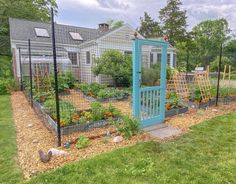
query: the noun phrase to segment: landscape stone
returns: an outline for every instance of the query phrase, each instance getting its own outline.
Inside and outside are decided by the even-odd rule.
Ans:
[[[123,141],[123,137],[121,136],[117,136],[113,138],[113,142],[115,143],[119,143]]]

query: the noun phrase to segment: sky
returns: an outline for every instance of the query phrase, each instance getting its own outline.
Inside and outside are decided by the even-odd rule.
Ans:
[[[59,23],[78,26],[85,27],[97,28],[98,23],[106,22],[107,20],[112,19],[122,20],[126,23],[130,24],[135,29],[139,26],[140,18],[146,10],[155,20],[158,20],[158,14],[159,10],[165,6],[168,0],[57,0],[58,6],[58,14],[55,20]],[[182,0],[183,4],[181,8],[187,10],[187,14],[188,18],[187,21],[189,30],[200,22],[204,20],[210,19],[225,18],[228,20],[230,27],[235,34],[236,30],[236,0]]]

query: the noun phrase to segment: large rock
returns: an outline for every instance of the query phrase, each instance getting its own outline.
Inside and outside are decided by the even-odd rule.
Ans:
[[[47,151],[49,152],[47,153],[52,152],[52,156],[58,156],[66,155],[70,154],[66,152],[67,151],[56,149],[57,148],[52,148]]]
[[[121,136],[117,136],[113,138],[113,142],[115,143],[119,143],[123,141],[123,137]]]

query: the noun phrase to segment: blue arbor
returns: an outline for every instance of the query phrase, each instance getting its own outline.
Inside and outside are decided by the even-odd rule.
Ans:
[[[133,116],[141,120],[141,127],[145,127],[159,123],[163,122],[165,118],[165,104],[166,82],[166,75],[167,55],[167,51],[168,43],[161,41],[146,40],[140,39],[134,39],[133,42]],[[143,54],[142,47],[144,46],[152,46],[156,47],[161,48],[161,60],[160,67],[161,65],[160,78],[160,85],[156,86],[146,87],[141,87],[142,67],[142,52]]]

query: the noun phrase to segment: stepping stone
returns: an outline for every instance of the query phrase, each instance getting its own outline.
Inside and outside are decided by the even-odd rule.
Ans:
[[[179,135],[183,132],[180,129],[171,127],[163,127],[165,128],[155,129],[148,131],[149,134],[159,139],[164,139]]]
[[[167,127],[168,126],[164,123],[160,123],[162,124],[158,124],[150,126],[143,128],[144,131],[149,132],[153,130],[155,130]]]

